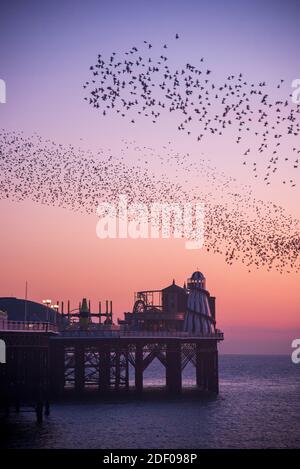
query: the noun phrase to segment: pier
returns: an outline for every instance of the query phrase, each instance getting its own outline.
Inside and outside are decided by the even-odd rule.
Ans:
[[[195,368],[195,387],[202,393],[219,393],[218,364],[218,343],[223,340],[223,333],[216,328],[215,298],[206,290],[204,275],[197,271],[188,281],[186,286],[180,287],[174,283],[162,290],[136,292],[132,311],[124,313],[124,319],[119,319],[116,325],[113,321],[112,302],[106,301],[106,309],[103,313],[99,302],[98,313],[92,313],[90,303],[85,298],[75,309],[71,309],[69,301],[66,314],[62,301],[55,317],[55,323],[35,321],[11,321],[2,317],[0,325],[0,337],[6,345],[6,361],[0,365],[0,389],[2,406],[7,414],[12,409],[18,411],[20,407],[29,406],[36,412],[38,422],[43,420],[43,415],[50,412],[49,402],[60,397],[73,395],[79,397],[90,392],[101,395],[132,392],[141,395],[144,389],[143,375],[145,371],[155,359],[159,360],[165,373],[165,393],[177,395],[183,390],[182,373],[185,367],[189,364]]]
[[[156,357],[165,368],[166,388],[170,393],[180,393],[182,388],[182,372],[189,362],[195,367],[195,377],[198,388],[204,391],[218,393],[218,359],[217,342],[223,339],[223,335],[219,333],[212,336],[194,337],[177,334],[169,335],[149,333],[147,334],[123,334],[112,336],[94,336],[90,338],[88,334],[79,336],[68,336],[60,335],[49,340],[50,350],[50,370],[52,394],[56,396],[61,396],[67,391],[73,390],[76,395],[81,395],[85,391],[94,389],[104,393],[110,391],[129,390],[129,367],[134,371],[134,388],[137,393],[143,392],[143,373]]]
[[[0,338],[5,345],[5,362],[0,364],[0,408],[7,416],[12,410],[19,412],[21,407],[35,411],[38,423],[43,420],[43,414],[47,415],[50,410],[50,385],[49,374],[50,370],[49,363],[50,338],[57,334],[57,326],[47,323],[10,321],[6,321],[0,324]]]

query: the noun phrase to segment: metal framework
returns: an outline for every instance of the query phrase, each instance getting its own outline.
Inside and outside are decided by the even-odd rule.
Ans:
[[[129,370],[130,366],[134,369],[135,379],[135,390],[141,393],[143,389],[143,373],[156,357],[165,369],[166,382],[167,388],[170,392],[180,393],[182,388],[182,372],[189,362],[195,367],[195,382],[200,390],[218,393],[218,365],[217,338],[213,340],[206,339],[166,338],[115,338],[109,339],[100,337],[81,339],[58,338],[50,341],[50,346],[53,368],[50,374],[52,378],[51,386],[53,394],[60,395],[69,390],[73,390],[79,395],[89,390],[94,389],[100,392],[129,391]]]

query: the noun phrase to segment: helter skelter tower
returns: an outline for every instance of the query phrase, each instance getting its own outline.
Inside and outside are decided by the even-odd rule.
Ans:
[[[187,291],[188,295],[187,300],[187,308],[184,323],[184,331],[193,334],[202,335],[208,335],[216,333],[215,326],[216,323],[215,318],[215,298],[210,296],[209,292],[206,289],[206,281],[204,276],[200,271],[196,271],[188,281],[187,286]]]

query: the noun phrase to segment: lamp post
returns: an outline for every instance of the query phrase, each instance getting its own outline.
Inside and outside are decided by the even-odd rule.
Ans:
[[[53,304],[55,305],[51,305],[51,308],[54,310],[55,314],[54,312],[55,316],[55,323],[57,323],[57,314],[59,307],[59,305],[57,304]]]
[[[52,302],[50,299],[47,299],[42,301],[45,306],[46,304],[47,309],[47,313],[46,322],[49,322],[49,309]]]

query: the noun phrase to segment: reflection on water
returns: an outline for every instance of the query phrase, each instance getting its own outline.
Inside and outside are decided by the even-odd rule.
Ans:
[[[150,398],[139,400],[128,400],[121,398],[112,400],[58,403],[52,405],[50,417],[39,427],[35,422],[34,415],[23,413],[11,416],[7,425],[2,424],[2,445],[7,447],[46,448],[200,448],[237,447],[300,447],[300,367],[291,363],[290,357],[277,356],[222,356],[220,360],[220,395],[216,398],[197,398],[191,394],[177,399],[164,399]],[[159,363],[155,363],[145,372],[145,385],[160,386],[166,384]],[[185,385],[191,385],[194,381],[195,369],[186,367],[183,378]]]

